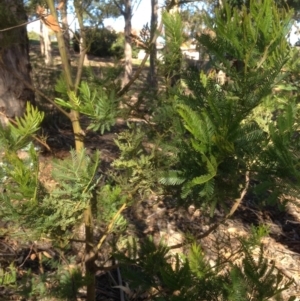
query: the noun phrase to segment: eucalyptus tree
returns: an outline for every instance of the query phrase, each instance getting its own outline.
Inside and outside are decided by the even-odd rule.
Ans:
[[[139,6],[141,0],[117,0],[109,1],[105,0],[101,2],[106,5],[109,9],[110,14],[107,15],[107,17],[117,17],[121,15],[124,17],[125,24],[124,29],[124,35],[125,39],[124,46],[124,74],[122,84],[124,86],[129,82],[132,77],[132,44],[130,35],[132,30],[132,17],[134,9]]]
[[[44,59],[44,61],[47,66],[51,66],[53,62],[52,53],[52,46],[50,37],[51,33],[51,32],[43,22],[41,18],[43,13],[45,16],[48,12],[47,7],[45,0],[30,0],[26,2],[25,7],[30,21],[34,21],[37,15],[40,20],[40,32],[39,30],[40,46],[41,55]]]
[[[156,43],[153,43],[150,47],[150,57],[149,55],[150,61],[150,65],[149,76],[148,74],[149,81],[152,87],[157,88],[158,83],[157,82],[157,73],[156,68],[157,52]],[[151,12],[150,31],[151,31],[150,36],[150,41],[152,40],[157,30],[158,24],[158,0],[151,0]]]
[[[124,45],[124,74],[122,84],[122,86],[124,86],[128,83],[132,76],[132,48],[131,37],[130,37],[132,29],[132,0],[113,0],[114,3],[119,10],[121,14],[124,18],[125,23],[124,32],[124,36],[125,40]]]
[[[23,82],[31,83],[30,73],[29,52],[27,33],[24,25],[27,21],[27,17],[22,0],[2,0],[0,3],[0,59],[0,109],[1,113],[0,120],[4,120],[4,115],[11,117],[20,116],[23,112],[25,104],[28,101],[34,102],[34,93]]]

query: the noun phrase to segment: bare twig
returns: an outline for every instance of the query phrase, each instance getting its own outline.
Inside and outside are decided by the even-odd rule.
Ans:
[[[34,247],[34,244],[31,245],[31,246],[28,254],[20,266],[17,267],[20,268],[21,268],[25,263],[31,255]]]
[[[124,11],[119,3],[115,0],[113,0],[114,3],[117,7],[122,15],[125,15],[125,11]]]
[[[78,6],[79,5],[75,5],[75,10],[78,21],[81,34],[81,38],[79,42],[80,44],[81,42],[80,49],[80,56],[78,60],[77,74],[76,75],[75,81],[74,92],[77,93],[82,76],[83,68],[84,64],[84,60],[86,56],[87,52],[87,47],[86,34],[84,30],[85,29],[84,26],[83,22],[82,11]],[[75,37],[77,36],[75,35],[74,35]]]
[[[0,29],[0,32],[4,32],[7,31],[20,27],[25,26],[31,23],[36,22],[36,21],[42,19],[40,18],[30,21],[26,22],[10,27],[8,27],[4,29]]]
[[[250,179],[249,176],[250,172],[248,170],[245,175],[245,186],[241,193],[240,198],[236,199],[235,202],[231,208],[230,212],[220,221],[212,226],[205,232],[200,235],[196,236],[195,239],[202,239],[206,237],[215,230],[230,217],[231,217],[240,205],[246,194],[248,190],[249,186]],[[175,249],[180,248],[190,243],[188,242],[184,242],[179,244],[178,244],[168,247],[170,249]]]
[[[78,62],[78,67],[75,82],[75,88],[74,92],[77,93],[82,76],[83,69],[84,63],[84,61],[87,51],[86,47],[84,50],[80,52],[80,56]]]
[[[99,242],[96,247],[96,251],[100,250],[101,247],[106,238],[111,231],[116,220],[122,212],[126,209],[127,205],[128,204],[124,203],[114,216],[111,221],[107,227],[107,229],[101,238]]]
[[[86,254],[85,261],[86,262],[90,262],[96,258],[97,258],[97,254],[105,240],[111,231],[116,220],[123,211],[127,208],[127,204],[125,203],[124,203],[117,212],[112,219],[107,227],[105,232],[102,236],[97,245],[93,247],[93,249],[88,253],[90,254]],[[86,240],[85,243],[87,243]]]
[[[121,274],[120,269],[121,268],[117,267],[117,271],[118,281],[119,286],[122,286],[123,284],[122,278]],[[124,291],[120,288],[120,297],[121,301],[125,301]],[[118,262],[116,259],[116,264],[118,264]]]

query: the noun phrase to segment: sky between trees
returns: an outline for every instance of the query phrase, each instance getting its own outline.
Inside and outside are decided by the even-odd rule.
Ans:
[[[140,4],[137,9],[133,10],[132,25],[134,29],[141,29],[147,22],[150,23],[151,7],[151,1],[149,0],[141,0]],[[111,26],[117,31],[124,31],[124,18],[125,17],[121,16],[117,19],[109,18],[104,21],[104,25],[107,26]],[[39,33],[40,29],[39,20],[36,21],[27,25],[27,28],[28,32],[33,31]],[[74,14],[70,13],[68,16],[68,20],[71,26],[70,26],[73,31],[74,31],[75,27],[78,28],[78,24],[76,24],[76,20],[74,20]],[[160,5],[161,4],[165,1],[159,0]]]
[[[147,22],[150,23],[151,5],[151,0],[141,0],[139,6],[134,10],[132,20],[132,29],[141,29]],[[109,18],[104,20],[105,27],[110,26],[118,32],[124,32],[124,19],[121,15],[118,19]],[[293,45],[300,39],[300,35],[296,33],[297,27],[293,26],[289,39],[289,42]],[[77,21],[75,18],[73,13],[68,14],[68,19],[70,26],[71,30],[74,31],[79,28]],[[34,22],[27,25],[27,32],[33,31],[39,33],[40,31],[40,24],[39,20]],[[164,0],[159,0],[159,6],[163,5]],[[300,24],[297,25],[300,26]]]

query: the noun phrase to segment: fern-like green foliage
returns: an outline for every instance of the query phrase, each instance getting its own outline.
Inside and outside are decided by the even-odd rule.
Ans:
[[[164,49],[163,56],[164,64],[161,66],[163,73],[167,80],[168,85],[172,86],[176,83],[179,78],[181,72],[182,54],[180,47],[184,41],[183,24],[179,13],[175,13],[163,12],[162,19],[164,24],[165,36],[165,42],[166,44]]]
[[[53,170],[53,180],[57,183],[55,188],[51,191],[47,192],[38,181],[38,174],[39,170],[38,161],[38,157],[33,147],[28,151],[29,159],[25,160],[20,159],[13,153],[6,156],[4,167],[6,171],[5,190],[3,189],[0,195],[1,208],[0,212],[3,219],[14,222],[16,226],[20,225],[31,228],[30,235],[34,237],[38,237],[43,236],[46,232],[48,237],[55,237],[57,243],[68,240],[72,234],[73,227],[81,222],[81,217],[83,212],[93,197],[93,192],[97,184],[100,179],[97,175],[97,170],[99,163],[99,153],[96,153],[93,158],[87,156],[85,150],[78,153],[72,150],[70,159],[54,163]]]
[[[228,180],[224,183],[223,173],[226,174],[229,166],[233,169],[238,165],[246,167],[247,163],[254,159],[258,154],[253,150],[253,146],[260,147],[264,133],[253,120],[247,123],[243,122],[243,117],[247,116],[249,109],[241,106],[236,98],[229,97],[215,86],[214,81],[201,74],[201,80],[197,83],[206,90],[202,98],[195,97],[192,103],[192,95],[187,98],[183,96],[181,101],[176,107],[178,113],[182,119],[184,127],[190,135],[186,143],[186,147],[187,151],[179,154],[182,159],[183,166],[186,166],[186,170],[179,170],[177,173],[168,171],[159,181],[164,184],[179,184],[183,183],[182,196],[187,197],[196,187],[201,197],[210,199],[214,196],[216,181],[220,190],[229,192],[228,187]],[[236,180],[239,176],[236,174],[232,179]],[[202,104],[202,107],[198,107],[197,103]],[[223,183],[226,187],[222,188]]]
[[[209,49],[210,53],[216,56],[219,62],[224,64],[227,72],[231,69],[230,67],[231,63],[228,59],[228,55],[243,62],[242,72],[249,72],[248,76],[255,75],[250,70],[262,72],[265,68],[269,69],[278,67],[278,61],[282,61],[286,58],[287,50],[287,42],[285,38],[290,29],[291,23],[291,12],[289,13],[283,9],[279,9],[273,1],[269,0],[265,1],[250,1],[249,8],[243,5],[241,9],[233,8],[225,3],[224,8],[215,10],[215,17],[207,16],[207,24],[217,33],[215,38],[208,35],[202,35],[201,42]],[[226,51],[224,56],[222,50]],[[231,75],[235,75],[233,71]]]
[[[12,151],[16,151],[21,149],[27,146],[32,139],[31,136],[35,134],[39,129],[42,121],[44,117],[44,113],[39,111],[38,109],[32,106],[28,101],[26,105],[26,110],[24,116],[20,117],[16,117],[15,124],[9,123],[7,127],[4,128],[1,124],[0,127],[0,142],[1,146]]]
[[[55,287],[50,290],[46,291],[50,296],[54,296],[62,300],[67,299],[73,299],[77,298],[78,290],[86,285],[87,281],[84,276],[83,278],[82,272],[79,268],[75,267],[70,268],[68,269],[60,267],[54,279],[57,284]]]
[[[257,196],[267,190],[270,192],[265,198],[268,203],[274,204],[278,195],[287,194],[291,196],[299,195],[300,171],[298,164],[298,160],[300,153],[300,148],[298,136],[299,129],[298,125],[299,115],[299,106],[291,101],[280,110],[280,114],[273,123],[269,124],[269,134],[270,132],[268,143],[261,153],[259,162],[257,162],[256,169],[258,172],[258,184],[253,188]]]
[[[61,240],[66,240],[70,238],[71,232],[74,226],[80,223],[83,212],[92,200],[95,187],[100,179],[100,176],[97,176],[97,171],[99,163],[99,153],[96,152],[92,158],[87,155],[84,149],[80,152],[71,151],[71,157],[62,162],[60,161],[54,162],[53,171],[53,178],[57,183],[56,188],[46,197],[42,201],[38,209],[39,216],[37,217],[35,222],[37,231],[41,233],[47,233]]]
[[[16,152],[12,152],[8,151],[5,155],[2,170],[6,178],[4,182],[7,192],[8,190],[9,197],[17,202],[18,201],[29,200],[30,202],[37,203],[38,201],[38,194],[40,187],[38,179],[38,156],[36,151],[33,145],[31,144],[28,149],[27,154],[28,154],[28,158],[21,160],[18,156]]]
[[[17,281],[17,271],[15,265],[14,267],[14,263],[11,263],[7,269],[1,268],[0,269],[0,280],[1,286],[8,287],[14,287]]]
[[[145,136],[145,134],[139,126],[130,125],[131,130],[126,130],[119,134],[117,139],[114,141],[120,150],[120,157],[114,161],[112,165],[117,171],[114,178],[122,186],[125,191],[131,195],[139,194],[140,195],[147,195],[152,192],[152,189],[155,189],[157,180],[156,162],[157,156],[157,150],[154,148],[147,150],[143,144]]]
[[[291,14],[283,9],[278,9],[272,0],[266,1],[251,1],[248,9],[245,5],[240,9],[231,7],[225,3],[223,8],[217,9],[214,16],[207,16],[207,25],[214,31],[215,35],[202,34],[198,41],[206,47],[210,56],[214,58],[212,62],[216,68],[223,70],[230,79],[223,85],[218,84],[213,74],[188,70],[184,76],[188,89],[188,93],[179,90],[173,102],[172,108],[176,110],[185,129],[185,133],[172,131],[173,144],[178,148],[178,163],[161,176],[160,182],[169,185],[181,185],[182,197],[198,197],[201,204],[214,204],[225,199],[232,199],[239,196],[241,189],[245,184],[243,179],[248,170],[254,171],[250,177],[256,179],[264,188],[274,192],[275,199],[280,193],[288,191],[283,189],[285,181],[298,185],[298,168],[295,162],[298,152],[297,146],[291,146],[292,138],[297,131],[298,115],[298,108],[294,105],[290,108],[274,96],[272,89],[285,82],[285,75],[282,69],[289,59],[291,52],[285,36],[289,29]],[[276,114],[276,110],[285,111],[285,114]],[[264,199],[265,195],[259,195],[260,200]],[[267,173],[272,176],[267,179]]]
[[[284,275],[280,272],[276,270],[274,264],[269,265],[268,260],[263,257],[263,249],[261,246],[257,260],[254,256],[253,249],[254,245],[250,243],[254,241],[251,237],[247,242],[240,240],[239,252],[243,256],[241,264],[233,264],[225,260],[217,260],[216,265],[212,267],[208,262],[201,247],[197,244],[193,244],[189,253],[186,257],[178,254],[173,255],[169,252],[168,248],[161,244],[156,245],[151,237],[139,244],[136,240],[127,244],[127,255],[116,253],[115,256],[120,261],[122,274],[129,282],[129,289],[139,289],[143,291],[147,290],[150,295],[154,290],[155,298],[153,295],[151,299],[160,300],[169,300],[176,301],[181,300],[190,301],[195,300],[220,301],[238,301],[242,300],[249,301],[265,301],[275,297],[277,301],[282,299],[281,293],[292,285],[293,281],[284,279]],[[260,235],[261,230],[258,229],[253,231]],[[295,296],[291,296],[289,300],[294,300]]]
[[[38,154],[33,144],[31,143],[32,137],[38,130],[44,115],[27,102],[26,111],[23,117],[16,118],[15,124],[9,123],[6,128],[0,127],[0,138],[4,152],[1,161],[0,183],[1,187],[0,192],[0,201],[1,205],[0,214],[3,219],[8,221],[12,221],[17,225],[25,225],[28,221],[26,215],[31,216],[37,207],[40,197],[44,197],[45,193],[43,187],[38,179],[39,165]],[[25,156],[20,156],[18,151],[24,152]]]
[[[127,197],[122,191],[121,187],[117,186],[112,186],[108,184],[100,188],[97,192],[97,213],[96,217],[98,222],[102,224],[108,224],[112,219],[120,207],[127,201]],[[127,222],[121,214],[114,224],[114,230],[115,234],[117,228],[119,231],[124,230],[127,225]]]
[[[209,265],[206,259],[205,258],[204,252],[202,251],[201,246],[196,244],[192,244],[189,254],[188,258],[190,267],[192,273],[195,274],[198,279],[202,279],[207,276],[210,270]]]
[[[97,170],[99,163],[100,153],[96,151],[93,157],[89,157],[86,153],[86,149],[79,152],[74,150],[70,150],[71,157],[63,161],[54,161],[54,165],[53,174],[54,178],[59,184],[58,189],[52,192],[59,195],[66,189],[66,195],[72,190],[71,197],[75,200],[82,197],[85,198],[85,194],[89,195],[90,192],[97,183],[98,179],[96,177]]]
[[[288,280],[290,281],[283,280],[283,275],[275,269],[275,264],[273,263],[269,265],[267,259],[263,255],[263,246],[260,247],[259,255],[257,261],[253,256],[247,247],[242,244],[242,247],[244,252],[244,256],[241,266],[234,265],[228,275],[228,283],[226,286],[227,296],[228,300],[238,301],[239,300],[255,300],[260,301],[269,300],[274,297],[278,300],[282,300],[281,292],[285,290],[293,284],[293,280]],[[289,299],[292,300],[293,296]]]
[[[118,100],[116,96],[112,90],[109,94],[103,88],[91,89],[87,83],[83,81],[79,88],[79,95],[76,95],[74,91],[67,91],[68,101],[61,98],[56,98],[55,101],[58,105],[68,109],[77,111],[84,115],[88,116],[90,118],[91,122],[88,128],[94,131],[100,131],[101,134],[103,134],[105,130],[109,130],[115,123],[116,116],[118,115]],[[64,91],[62,83],[59,80],[56,86],[59,91],[62,92]]]
[[[87,279],[83,276],[81,271],[75,264],[74,260],[69,261],[66,257],[64,260],[68,265],[68,266],[62,264],[61,260],[52,259],[47,261],[47,267],[51,267],[51,269],[57,272],[46,273],[37,275],[31,271],[27,271],[25,275],[17,282],[18,288],[18,294],[27,299],[36,299],[47,296],[48,299],[52,297],[58,300],[75,299],[78,293],[78,290],[86,285]],[[51,283],[51,286],[48,284]]]
[[[115,256],[123,263],[125,263],[122,269],[122,272],[125,278],[130,279],[132,288],[137,288],[139,287],[143,290],[148,290],[152,287],[156,287],[160,284],[154,276],[160,269],[164,269],[168,265],[166,258],[168,252],[168,248],[162,244],[155,246],[154,242],[152,237],[149,237],[139,246],[136,240],[127,243],[128,257],[123,253],[116,253]],[[132,265],[138,267],[133,269],[131,265]]]

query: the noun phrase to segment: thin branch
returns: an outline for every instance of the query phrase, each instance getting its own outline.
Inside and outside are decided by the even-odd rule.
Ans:
[[[113,0],[114,3],[120,11],[120,13],[124,16],[126,12],[122,9],[121,5],[115,0]]]
[[[113,227],[116,220],[123,211],[127,208],[127,204],[125,202],[121,207],[116,213],[112,219],[107,227],[105,232],[102,236],[97,245],[93,247],[93,250],[88,254],[86,254],[85,261],[86,262],[90,262],[96,258],[97,258],[98,251],[99,251],[103,243],[109,234],[112,230]],[[86,241],[85,242],[86,244]]]
[[[84,65],[84,60],[87,53],[87,49],[85,48],[84,50],[80,52],[80,56],[78,60],[78,67],[75,80],[75,86],[74,91],[77,95],[78,88],[82,78],[83,67]]]
[[[24,260],[21,264],[21,265],[18,266],[18,268],[20,268],[24,265],[31,255],[34,247],[34,244],[33,244],[30,246],[30,250],[28,254]]]
[[[206,237],[215,230],[230,217],[231,217],[240,205],[245,196],[247,192],[249,187],[250,179],[249,177],[250,173],[248,170],[245,175],[245,186],[241,193],[240,198],[236,199],[236,200],[231,209],[229,213],[220,221],[212,226],[205,232],[200,235],[196,236],[196,238],[197,240],[202,239]],[[175,249],[180,248],[190,243],[188,242],[184,242],[179,244],[178,244],[168,247],[170,249]]]
[[[201,0],[180,0],[177,2],[173,0],[171,0],[166,6],[167,11],[168,11],[174,7],[174,6],[178,6],[191,3],[196,2],[201,2]]]
[[[78,88],[82,78],[83,67],[84,65],[84,60],[86,56],[87,52],[87,46],[86,35],[84,31],[84,27],[83,23],[82,12],[80,8],[79,8],[76,3],[75,8],[75,10],[78,21],[81,34],[81,39],[79,39],[80,52],[80,56],[78,60],[77,74],[76,74],[74,90],[75,94],[77,94]],[[81,40],[82,38],[82,42]]]
[[[38,20],[42,19],[40,18],[30,21],[26,22],[10,27],[3,29],[0,30],[0,32],[4,32],[7,31],[20,27],[24,26],[37,21]]]
[[[181,0],[183,1],[179,1],[178,4],[179,5],[187,4],[195,2],[200,2],[200,0]]]
[[[117,267],[117,273],[118,281],[118,285],[121,286],[123,285],[123,282],[121,274],[120,269],[121,268]],[[124,291],[120,288],[120,297],[121,301],[125,301]],[[118,264],[118,262],[116,259],[116,264]]]
[[[122,212],[126,209],[127,205],[128,204],[124,203],[114,216],[111,221],[107,227],[107,229],[104,234],[101,238],[99,242],[96,247],[96,251],[99,251],[103,243],[108,235],[111,231],[116,220]]]
[[[245,175],[245,186],[241,193],[240,198],[238,199],[236,199],[236,201],[232,207],[230,211],[225,217],[225,219],[227,219],[232,216],[237,209],[240,205],[246,194],[248,190],[250,181],[250,173],[248,170]]]
[[[138,10],[139,7],[142,1],[143,0],[139,0],[138,4],[135,8],[135,10]]]

